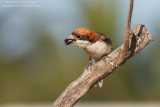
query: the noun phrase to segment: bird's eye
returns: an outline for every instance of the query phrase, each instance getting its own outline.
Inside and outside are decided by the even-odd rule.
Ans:
[[[79,38],[80,38],[81,35],[76,35],[78,39]]]

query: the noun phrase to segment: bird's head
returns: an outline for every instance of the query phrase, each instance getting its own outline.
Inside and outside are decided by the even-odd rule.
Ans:
[[[86,42],[90,42],[95,41],[96,37],[96,36],[95,32],[89,30],[85,28],[81,28],[74,30],[69,37],[64,40],[66,45],[79,43]]]

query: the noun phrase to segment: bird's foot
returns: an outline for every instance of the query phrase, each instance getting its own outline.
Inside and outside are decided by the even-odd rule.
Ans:
[[[93,62],[91,61],[89,61],[88,66],[87,64],[86,68],[88,71],[89,67],[93,65]]]

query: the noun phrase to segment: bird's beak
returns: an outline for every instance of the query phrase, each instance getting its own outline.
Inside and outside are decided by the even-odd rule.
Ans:
[[[73,38],[69,37],[64,40],[66,46],[67,45],[71,44],[75,41],[77,40],[75,39],[71,39]]]

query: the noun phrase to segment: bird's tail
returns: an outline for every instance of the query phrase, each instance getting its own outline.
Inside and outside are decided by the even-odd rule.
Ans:
[[[102,80],[95,85],[94,84],[95,87],[99,86],[101,89],[103,85],[103,78]]]

